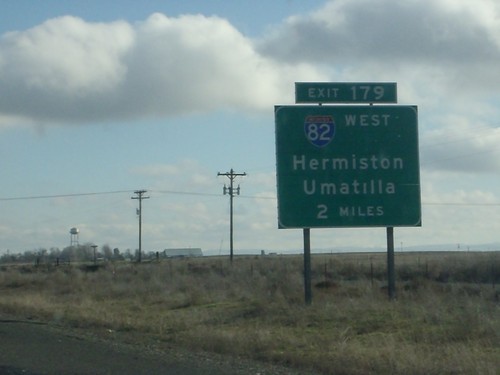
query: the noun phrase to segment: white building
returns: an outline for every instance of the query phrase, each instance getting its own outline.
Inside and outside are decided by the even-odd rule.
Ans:
[[[203,254],[201,248],[174,248],[172,249],[166,249],[165,248],[164,253],[166,257],[199,257],[203,256]]]

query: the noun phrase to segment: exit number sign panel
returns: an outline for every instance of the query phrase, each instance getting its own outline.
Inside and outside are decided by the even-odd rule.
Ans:
[[[326,82],[295,82],[295,93],[296,103],[397,103],[397,88],[396,83],[381,82],[379,83],[352,83],[344,82],[340,83]]]

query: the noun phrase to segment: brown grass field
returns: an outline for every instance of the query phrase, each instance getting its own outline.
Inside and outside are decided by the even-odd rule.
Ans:
[[[232,266],[227,258],[211,257],[187,259],[169,259],[148,263],[108,262],[93,273],[78,264],[56,266],[52,264],[26,265],[0,264],[0,312],[98,332],[130,334],[147,339],[158,347],[176,347],[282,364],[296,369],[319,374],[500,374],[500,252],[449,252],[443,253],[396,253],[397,299],[389,301],[386,288],[386,254],[325,254],[312,256],[313,302],[311,306],[304,305],[303,256],[257,256],[235,257]]]

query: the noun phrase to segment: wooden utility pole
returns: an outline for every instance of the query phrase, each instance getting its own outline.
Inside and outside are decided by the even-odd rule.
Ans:
[[[222,173],[218,172],[217,176],[225,176],[229,178],[230,182],[230,186],[227,188],[225,184],[223,191],[224,195],[229,194],[230,200],[230,262],[233,263],[233,198],[235,194],[240,195],[240,186],[235,190],[233,185],[235,177],[242,176],[246,176],[245,172],[241,173],[237,173],[231,168],[230,172]]]
[[[133,192],[138,196],[132,197],[130,198],[133,199],[138,199],[139,201],[139,208],[137,212],[139,216],[139,243],[138,258],[138,262],[141,262],[142,246],[142,200],[144,199],[148,199],[151,197],[147,196],[147,197],[143,195],[148,191],[144,190],[137,190]]]

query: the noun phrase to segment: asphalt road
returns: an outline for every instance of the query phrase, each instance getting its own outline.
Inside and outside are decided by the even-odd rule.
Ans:
[[[296,373],[283,369],[279,370],[270,366],[246,364],[240,361],[225,361],[221,358],[199,357],[195,355],[184,355],[177,353],[162,353],[145,350],[141,350],[140,346],[86,337],[61,327],[25,320],[17,320],[0,317],[0,375],[91,375],[112,374],[129,375],[153,374],[200,375],[224,375],[247,374],[260,375],[289,374]]]
[[[23,374],[27,375],[58,374],[64,375],[83,374],[180,374],[205,374],[206,370],[193,363],[183,363],[176,359],[150,353],[138,352],[131,347],[95,340],[86,339],[69,334],[65,334],[63,329],[33,322],[9,320],[0,320],[0,374]],[[209,369],[211,373],[219,373],[213,369]]]

